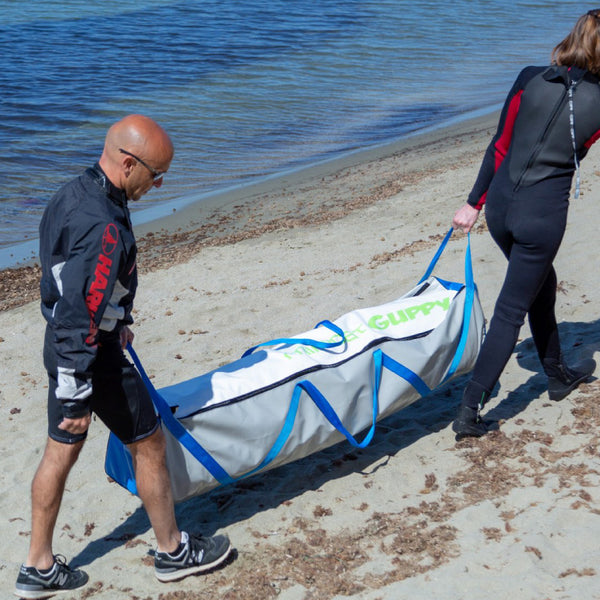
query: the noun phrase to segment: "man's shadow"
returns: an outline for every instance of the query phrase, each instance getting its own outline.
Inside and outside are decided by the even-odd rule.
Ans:
[[[345,440],[309,456],[229,485],[220,487],[176,505],[177,522],[182,529],[209,535],[234,523],[246,520],[261,512],[274,508],[297,497],[310,490],[316,490],[329,481],[354,473],[369,475],[385,465],[389,459],[423,437],[446,428],[454,419],[469,375],[463,375],[435,389],[432,393],[378,422],[372,443],[363,449],[353,447]],[[542,371],[532,339],[526,339],[515,347],[519,364],[524,370],[534,372],[522,385],[511,391],[485,415],[487,420],[512,419],[547,390],[547,380]],[[150,524],[144,510],[141,506],[105,537],[91,541],[70,563],[81,568],[149,530]],[[600,319],[593,322],[563,323],[559,325],[562,346],[566,361],[571,364],[576,358],[588,357],[600,349]],[[128,493],[120,488],[116,493]]]

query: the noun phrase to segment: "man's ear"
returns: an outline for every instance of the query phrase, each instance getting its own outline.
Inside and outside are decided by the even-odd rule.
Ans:
[[[127,178],[131,175],[136,164],[135,159],[126,155],[123,155],[121,162],[123,172]]]

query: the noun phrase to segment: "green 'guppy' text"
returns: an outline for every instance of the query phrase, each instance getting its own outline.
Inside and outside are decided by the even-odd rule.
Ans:
[[[369,319],[367,324],[370,329],[379,331],[384,330],[391,326],[399,325],[406,322],[412,321],[421,316],[427,316],[436,308],[446,311],[449,309],[451,297],[447,297],[442,300],[427,302],[383,315],[374,315]],[[286,358],[291,359],[295,356],[302,355],[307,356],[321,352],[324,350],[308,345],[299,345],[291,352],[285,352]],[[368,331],[361,324],[355,330],[344,331],[344,339],[349,343],[358,339]],[[335,334],[326,342],[333,342],[340,341],[340,336]]]
[[[370,318],[367,325],[372,329],[383,330],[389,327],[413,320],[420,315],[428,316],[434,308],[438,307],[445,311],[449,310],[450,298],[448,297],[440,301],[426,302],[422,304],[410,307],[383,315],[375,315]]]

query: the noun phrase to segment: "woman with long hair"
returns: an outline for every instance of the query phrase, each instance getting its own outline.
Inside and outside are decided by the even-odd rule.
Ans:
[[[452,223],[454,228],[469,232],[475,223],[484,204],[488,229],[508,261],[505,279],[496,303],[490,326],[470,379],[464,390],[461,406],[452,427],[458,439],[468,436],[480,437],[489,430],[479,415],[502,373],[514,348],[526,315],[541,363],[547,379],[550,400],[560,400],[593,374],[596,364],[591,358],[569,367],[562,356],[555,312],[557,279],[553,264],[565,230],[573,177],[576,173],[575,198],[579,196],[579,163],[600,135],[600,8],[581,16],[568,36],[553,49],[550,66],[530,66],[523,69],[510,90],[501,113],[498,129],[486,151],[477,179],[465,205],[456,212]]]

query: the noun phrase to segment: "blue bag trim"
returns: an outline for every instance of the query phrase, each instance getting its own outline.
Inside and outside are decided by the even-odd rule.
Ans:
[[[301,396],[303,391],[308,395],[332,426],[345,436],[352,446],[363,449],[371,442],[375,432],[378,409],[378,399],[383,369],[387,369],[404,379],[423,397],[427,396],[432,390],[416,373],[377,349],[373,352],[374,372],[372,424],[361,443],[346,429],[335,411],[320,391],[308,380],[301,381],[296,384],[284,423],[273,445],[261,463],[250,471],[236,478],[231,477],[182,425],[174,416],[168,404],[152,384],[132,347],[128,344],[127,348],[141,376],[166,427],[179,441],[209,472],[219,484],[224,485],[247,477],[263,469],[275,459],[286,443],[293,429]],[[441,385],[455,373],[460,363],[467,341],[474,296],[474,287],[469,233],[465,258],[465,281],[466,295],[461,336],[447,375]],[[260,344],[246,351],[244,357],[258,347],[280,343],[307,344],[322,348],[337,346],[346,341],[342,329],[329,321],[321,321],[317,326],[323,325],[328,327],[342,338],[337,342],[321,342],[296,338],[283,338]],[[419,284],[428,279],[454,231],[450,229],[443,240]],[[132,493],[137,494],[135,482],[128,478],[124,486]],[[438,280],[449,288],[456,290],[462,289],[464,285]],[[109,460],[107,452],[107,465]]]
[[[317,324],[315,328],[320,326],[324,326],[330,329],[341,338],[339,341],[331,342],[324,342],[307,338],[279,338],[266,342],[264,342],[250,348],[243,353],[242,358],[243,358],[250,354],[259,347],[270,346],[281,343],[309,345],[321,349],[326,349],[336,347],[346,342],[345,336],[343,330],[329,320],[323,320]]]
[[[131,454],[125,445],[111,432],[108,441],[104,467],[107,474],[125,488],[132,494],[137,495],[137,487]]]
[[[127,349],[146,386],[149,391],[156,408],[163,422],[167,428],[178,440],[198,461],[202,463],[216,480],[223,485],[234,481],[218,463],[198,442],[183,426],[175,417],[172,412],[170,407],[161,395],[155,388],[146,373],[139,358],[129,343]]]
[[[396,361],[389,356],[385,354],[378,348],[373,354],[373,358],[375,366],[375,378],[374,393],[378,394],[380,384],[381,372],[384,367],[407,381],[423,397],[427,396],[432,391],[422,379],[414,372],[404,365]]]

